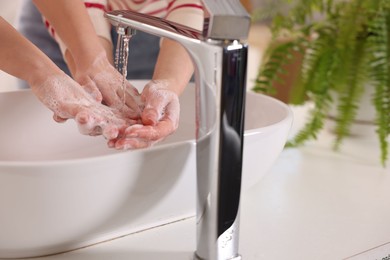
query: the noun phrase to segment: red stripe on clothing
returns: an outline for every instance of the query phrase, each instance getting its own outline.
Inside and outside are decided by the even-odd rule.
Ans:
[[[55,35],[55,31],[53,27],[52,27],[47,19],[45,19],[44,22],[45,26],[47,29],[49,33],[54,39]]]
[[[145,2],[145,0],[132,0],[133,3],[137,4],[141,4]]]
[[[106,11],[106,6],[102,4],[95,3],[85,2],[84,4],[86,8],[95,8],[100,9],[104,11]]]
[[[145,8],[141,8],[141,9],[137,11],[138,13],[138,11],[148,15],[154,16],[159,13],[164,12],[166,12],[168,10],[168,6],[166,6],[159,9],[156,9],[152,11],[147,12],[143,12],[143,9]],[[146,6],[150,5],[156,2],[158,2],[161,0],[151,0]]]
[[[176,1],[177,0],[173,0],[169,2],[168,4],[168,8],[169,10],[172,6]]]
[[[153,15],[152,16],[164,11],[166,11],[169,9],[166,7],[162,8],[149,12],[144,13],[146,14],[149,15]]]
[[[181,8],[195,8],[203,10],[203,6],[202,5],[192,4],[184,4],[176,6],[169,10],[168,14],[169,14],[174,11]]]

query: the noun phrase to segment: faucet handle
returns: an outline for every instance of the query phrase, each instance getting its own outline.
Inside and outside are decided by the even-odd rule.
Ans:
[[[250,16],[243,6],[241,4],[239,0],[203,0],[203,4],[205,8],[205,16],[203,30],[203,36],[206,38],[221,40],[242,40],[248,38],[250,23]]]

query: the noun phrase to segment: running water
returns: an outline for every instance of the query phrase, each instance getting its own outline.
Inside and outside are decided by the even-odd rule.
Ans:
[[[127,66],[128,62],[129,46],[129,42],[132,36],[132,34],[126,34],[123,32],[127,29],[120,27],[116,29],[118,33],[117,44],[115,54],[115,67],[122,75],[122,84],[121,89],[123,93],[123,105],[125,105],[125,97],[126,93],[125,84],[127,76]]]

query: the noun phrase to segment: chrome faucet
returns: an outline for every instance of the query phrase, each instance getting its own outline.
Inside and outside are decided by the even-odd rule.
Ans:
[[[205,15],[203,32],[166,20],[130,11],[111,11],[104,15],[115,26],[128,27],[161,37],[169,38],[178,42],[187,50],[192,59],[195,69],[196,100],[197,180],[197,245],[194,258],[200,260],[237,260],[242,258],[238,253],[239,223],[239,206],[241,187],[245,97],[246,89],[247,45],[239,41],[247,39],[250,23],[250,17],[238,0],[203,0]]]

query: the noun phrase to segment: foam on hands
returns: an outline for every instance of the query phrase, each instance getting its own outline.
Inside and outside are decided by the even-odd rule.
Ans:
[[[119,132],[119,128],[125,125],[126,121],[124,118],[120,117],[119,113],[115,113],[110,107],[103,106],[94,99],[69,77],[66,75],[58,75],[47,78],[39,87],[33,87],[32,89],[43,104],[51,110],[55,115],[65,119],[74,119],[77,123],[80,133],[87,135],[98,135],[103,134],[105,138],[109,139],[116,138]]]

